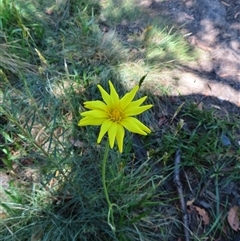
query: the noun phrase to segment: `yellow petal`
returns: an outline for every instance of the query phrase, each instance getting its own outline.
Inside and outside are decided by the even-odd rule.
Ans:
[[[115,140],[115,139],[117,132],[118,124],[116,122],[112,122],[112,124],[109,129],[108,131],[109,143],[111,148],[113,148]]]
[[[106,132],[108,132],[108,131],[111,126],[113,122],[108,119],[107,119],[102,123],[101,127],[97,141],[97,143],[100,143],[102,139]]]
[[[147,98],[147,96],[143,97],[135,101],[133,101],[126,107],[128,108],[132,108],[140,106]]]
[[[120,122],[125,128],[131,132],[136,133],[143,135],[148,135],[146,134],[151,132],[151,130],[137,119],[133,117],[128,117],[126,118],[125,118]]]
[[[102,97],[104,101],[108,106],[111,105],[111,98],[109,94],[100,86],[102,85],[97,85],[97,86],[101,93]]]
[[[78,126],[83,126],[92,125],[97,126],[102,124],[106,119],[107,118],[95,118],[89,117],[85,117],[83,118],[79,121]]]
[[[105,111],[101,110],[89,110],[91,111],[86,111],[81,113],[81,116],[93,117],[94,118],[107,118],[108,116],[108,115]]]
[[[134,116],[138,115],[147,110],[151,108],[153,106],[151,105],[146,105],[144,106],[136,107],[132,108],[128,108],[128,106],[126,110],[125,108],[124,115],[127,116]]]
[[[135,86],[131,91],[123,96],[120,101],[121,108],[124,110],[131,102],[134,98],[139,88],[139,86]]]
[[[85,108],[89,109],[102,110],[107,111],[107,105],[102,101],[96,100],[98,101],[88,101],[84,102],[84,104]]]
[[[122,153],[123,149],[123,138],[124,140],[125,131],[123,127],[123,126],[118,124],[116,136],[116,138],[118,146],[119,152]]]
[[[114,87],[111,81],[109,81],[110,91],[110,95],[112,102],[112,103],[114,106],[118,106],[119,102],[119,96]]]

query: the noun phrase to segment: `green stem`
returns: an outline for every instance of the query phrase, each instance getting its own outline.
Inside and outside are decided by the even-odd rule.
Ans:
[[[109,152],[109,144],[107,141],[106,145],[104,155],[102,162],[102,180],[103,188],[106,200],[107,200],[108,208],[108,223],[111,228],[114,233],[116,230],[114,223],[113,208],[114,205],[111,202],[109,198],[108,192],[106,184],[106,164]]]
[[[111,204],[108,193],[106,185],[106,163],[109,151],[109,145],[107,141],[105,151],[102,164],[102,180],[104,191],[105,196],[109,207]]]

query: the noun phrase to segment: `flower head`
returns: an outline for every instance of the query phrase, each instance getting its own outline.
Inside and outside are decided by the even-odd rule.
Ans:
[[[147,105],[139,106],[148,98],[146,96],[134,101],[133,100],[140,86],[135,86],[131,91],[126,94],[120,99],[118,94],[115,89],[111,81],[109,81],[110,91],[109,95],[99,84],[98,87],[102,96],[103,101],[98,100],[94,101],[88,101],[84,102],[84,107],[90,110],[81,113],[82,118],[78,124],[79,126],[96,125],[96,126],[101,125],[100,132],[96,143],[100,143],[104,135],[108,132],[109,143],[111,148],[113,148],[115,140],[116,139],[120,153],[123,149],[123,141],[125,133],[124,127],[131,132],[143,135],[146,135],[152,131],[136,118],[134,116],[138,115],[152,107],[152,105]]]

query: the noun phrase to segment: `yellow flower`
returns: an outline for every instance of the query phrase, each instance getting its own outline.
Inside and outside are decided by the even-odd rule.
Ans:
[[[98,84],[98,89],[100,90],[103,100],[89,101],[84,102],[84,107],[91,110],[80,113],[84,118],[81,119],[78,124],[79,126],[96,125],[96,126],[101,125],[100,132],[96,143],[100,143],[104,135],[108,132],[109,143],[111,148],[113,148],[115,140],[116,139],[120,153],[123,149],[123,141],[125,133],[124,128],[125,128],[131,132],[143,135],[146,135],[152,131],[137,119],[133,116],[140,114],[148,109],[152,107],[152,105],[147,105],[139,106],[148,98],[146,96],[134,101],[133,100],[140,86],[135,86],[130,92],[126,94],[120,99],[118,94],[115,89],[111,81],[109,81],[110,91],[110,95]]]

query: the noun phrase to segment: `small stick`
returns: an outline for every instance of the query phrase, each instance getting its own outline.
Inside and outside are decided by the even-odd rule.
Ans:
[[[180,168],[181,156],[181,152],[179,149],[176,151],[175,158],[174,176],[174,181],[177,188],[178,193],[181,205],[182,214],[182,218],[184,226],[185,241],[189,241],[190,240],[190,236],[188,222],[188,218],[186,206],[183,193],[182,184],[180,180]]]

